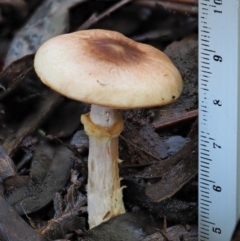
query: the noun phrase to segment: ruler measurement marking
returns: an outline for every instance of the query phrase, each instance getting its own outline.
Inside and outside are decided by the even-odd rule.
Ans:
[[[202,172],[208,173],[210,172],[205,170],[201,169],[200,169]]]
[[[206,230],[207,229],[208,231],[209,225],[205,224],[202,225],[204,226],[199,228],[202,229]]]
[[[210,193],[202,190],[200,192],[207,194],[208,194]]]
[[[210,155],[206,153],[201,152],[199,153],[206,156],[210,156]]]
[[[201,71],[208,74],[212,74],[212,72],[207,71],[203,70]]]
[[[201,165],[199,166],[203,168],[209,169],[209,167]]]
[[[209,240],[209,238],[202,235],[199,236],[202,238],[204,238],[204,240],[202,239],[200,239],[201,241],[207,240],[205,239]]]
[[[212,161],[212,159],[202,156],[200,156],[200,158],[208,161]],[[209,143],[209,142],[208,141],[208,143]]]
[[[207,221],[208,220],[203,220],[202,218],[201,222],[202,221],[209,224],[215,225],[215,223]]]
[[[212,161],[212,159],[200,156],[200,158],[205,160]]]
[[[204,50],[210,52],[215,53],[216,51],[209,49],[205,49],[207,48],[203,49]]]
[[[200,165],[200,167],[204,167],[205,164],[206,165],[210,165],[210,162],[200,161],[200,164],[204,164],[204,165]]]
[[[200,239],[200,241],[205,241],[206,239],[209,240],[209,238],[201,235],[200,237],[205,239],[203,240],[204,239]]]
[[[207,229],[207,227],[209,228],[209,226],[207,226],[205,227],[201,227],[201,230],[208,231],[210,229]],[[200,231],[202,232],[204,231]]]
[[[209,211],[209,209],[202,207],[201,209],[208,211]],[[203,226],[208,226],[204,224]]]
[[[201,228],[200,232],[204,234],[206,234],[202,231],[207,231],[208,233],[209,229],[205,228]]]
[[[207,186],[208,186],[210,186],[204,183],[200,183]],[[210,189],[207,187],[204,188],[208,190]],[[202,187],[203,187],[203,186],[202,185]]]
[[[203,203],[200,202],[201,205],[209,207],[209,204]]]
[[[202,55],[210,56],[210,54],[205,52],[201,52]]]
[[[201,148],[201,150],[205,151],[210,152],[210,150]]]
[[[209,196],[204,195],[200,195],[205,198],[209,198]]]
[[[214,181],[202,178],[199,179],[209,182],[214,183],[216,183]]]
[[[201,140],[201,142],[210,143],[210,142],[205,140]]]
[[[204,227],[200,227],[200,229],[207,230],[209,230],[206,228],[209,228],[209,225],[205,225],[204,223]]]

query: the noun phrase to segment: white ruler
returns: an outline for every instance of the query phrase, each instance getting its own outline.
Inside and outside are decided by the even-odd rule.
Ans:
[[[230,241],[231,236],[240,214],[240,116],[240,52],[239,48],[240,28],[240,11],[239,6],[240,0],[199,0],[199,241]]]

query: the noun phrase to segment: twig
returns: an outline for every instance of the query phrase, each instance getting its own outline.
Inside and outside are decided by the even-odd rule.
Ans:
[[[119,2],[112,6],[108,9],[102,13],[98,15],[96,13],[92,14],[90,18],[78,28],[78,30],[82,30],[87,29],[94,24],[117,10],[122,7],[126,4],[130,3],[133,0],[123,0]]]
[[[187,4],[198,5],[198,0],[147,0],[149,1],[153,1],[157,2],[155,1],[164,2],[172,2],[176,3]]]
[[[156,129],[164,128],[180,122],[192,119],[197,117],[198,115],[198,110],[194,110],[186,113],[182,113],[177,116],[171,117],[162,121],[157,121],[152,123],[153,127]]]
[[[161,6],[165,9],[173,12],[178,12],[186,14],[197,15],[198,13],[198,6],[193,6],[185,4],[169,2],[158,2],[160,3],[156,3]]]
[[[156,2],[154,3],[161,2],[169,2],[178,3],[187,4],[198,5],[198,0],[136,0],[139,2]]]
[[[150,153],[144,149],[137,146],[129,141],[121,135],[119,137],[122,139],[127,143],[137,149],[141,151],[154,158],[155,159],[160,160],[158,161],[162,161],[160,158]]]
[[[173,12],[177,12],[192,15],[197,15],[198,13],[198,5],[193,4],[193,5],[187,3],[188,0],[178,0],[180,1],[174,0],[170,1],[162,0],[137,0],[136,3],[136,4],[143,5],[150,7],[154,7],[159,6],[165,9],[166,10]],[[189,3],[193,1],[194,0],[189,0]],[[185,3],[181,3],[181,1],[183,2]]]
[[[154,164],[155,163],[147,163],[145,164],[139,164],[125,165],[121,165],[121,168],[127,169],[130,168],[141,168],[148,167]]]

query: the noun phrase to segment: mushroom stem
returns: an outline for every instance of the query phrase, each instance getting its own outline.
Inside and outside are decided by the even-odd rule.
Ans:
[[[124,205],[122,199],[122,189],[120,186],[120,182],[118,165],[119,161],[118,150],[118,137],[123,128],[123,122],[120,113],[116,110],[111,109],[95,105],[92,105],[90,113],[81,116],[81,120],[84,125],[85,130],[89,137],[89,146],[88,169],[88,184],[87,188],[88,196],[88,210],[89,220],[88,220],[90,228],[92,228],[109,219],[125,212]]]

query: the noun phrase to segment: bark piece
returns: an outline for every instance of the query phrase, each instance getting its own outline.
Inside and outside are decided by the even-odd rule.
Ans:
[[[5,151],[3,147],[0,144],[0,178],[3,180],[9,177],[14,176],[17,174],[15,165],[12,160]]]
[[[87,0],[74,0],[70,1],[60,0],[47,0],[39,7],[31,17],[23,28],[18,31],[13,40],[11,44],[6,57],[4,66],[7,67],[11,63],[16,60],[27,55],[35,53],[39,46],[47,40],[56,36],[67,32],[69,23],[69,8],[74,6],[76,4],[85,2]]]
[[[123,181],[123,185],[127,185],[127,188],[123,189],[124,200],[126,204],[126,206],[130,204],[131,206],[136,205],[140,207],[148,210],[152,213],[157,215],[159,217],[166,217],[167,220],[176,223],[196,223],[198,215],[198,207],[197,202],[187,202],[173,198],[157,203],[152,202],[147,196],[145,192],[146,185],[138,181],[138,179],[128,177],[124,177]]]
[[[28,55],[16,61],[10,65],[0,74],[0,100],[2,99],[14,89],[18,86],[18,84],[24,80],[30,71],[32,71],[33,67],[33,63],[34,55]]]
[[[71,151],[66,148],[67,147],[59,146],[52,147],[43,143],[42,143],[35,152],[33,159],[31,170],[30,179],[27,185],[18,189],[14,190],[12,194],[7,198],[8,203],[12,205],[18,214],[30,213],[36,211],[40,209],[50,202],[53,198],[56,192],[63,188],[67,181],[70,175],[70,171],[72,164],[70,158],[72,155]]]
[[[154,130],[152,126],[148,122],[142,121],[145,123],[135,123],[132,121],[126,121],[129,112],[124,114],[125,121],[124,126],[123,137],[128,141],[127,146],[128,152],[127,156],[124,156],[123,159],[126,160],[130,157],[131,159],[131,163],[138,163],[142,164],[151,162],[151,160],[161,159],[165,159],[168,157],[167,148],[165,144]],[[138,150],[141,149],[146,150],[149,154],[145,152]],[[132,142],[134,146],[130,144]]]
[[[3,241],[10,241],[8,240],[15,241],[48,241],[44,237],[33,230],[13,209],[1,196],[0,199],[1,212],[0,219],[0,240]]]
[[[157,224],[151,216],[146,212],[138,212],[136,213],[127,213],[120,215],[117,217],[109,220],[97,226],[86,233],[86,238],[83,240],[90,241],[111,241],[109,240],[120,241],[122,240],[127,241],[134,241],[138,240],[140,241],[144,239],[147,235],[156,232]]]
[[[168,127],[175,124],[195,118],[198,116],[198,110],[194,110],[192,111],[186,112],[178,114],[175,116],[163,119],[162,121],[160,118],[160,120],[153,123],[152,124],[155,129],[158,129]]]
[[[154,202],[160,202],[166,199],[171,197],[178,191],[190,180],[197,174],[198,170],[198,145],[196,137],[194,141],[193,139],[190,144],[187,152],[182,152],[180,153],[185,155],[181,157],[181,161],[174,166],[171,170],[164,175],[160,181],[156,183],[146,187],[146,193],[149,198]]]
[[[187,241],[197,241],[198,239],[198,231],[197,226],[191,226],[189,230],[185,230],[187,229],[182,225],[177,225],[170,227],[163,231],[158,232],[151,235],[145,238],[143,241],[166,241],[166,237],[169,241],[178,241],[182,240]],[[161,234],[164,233],[164,236]]]

